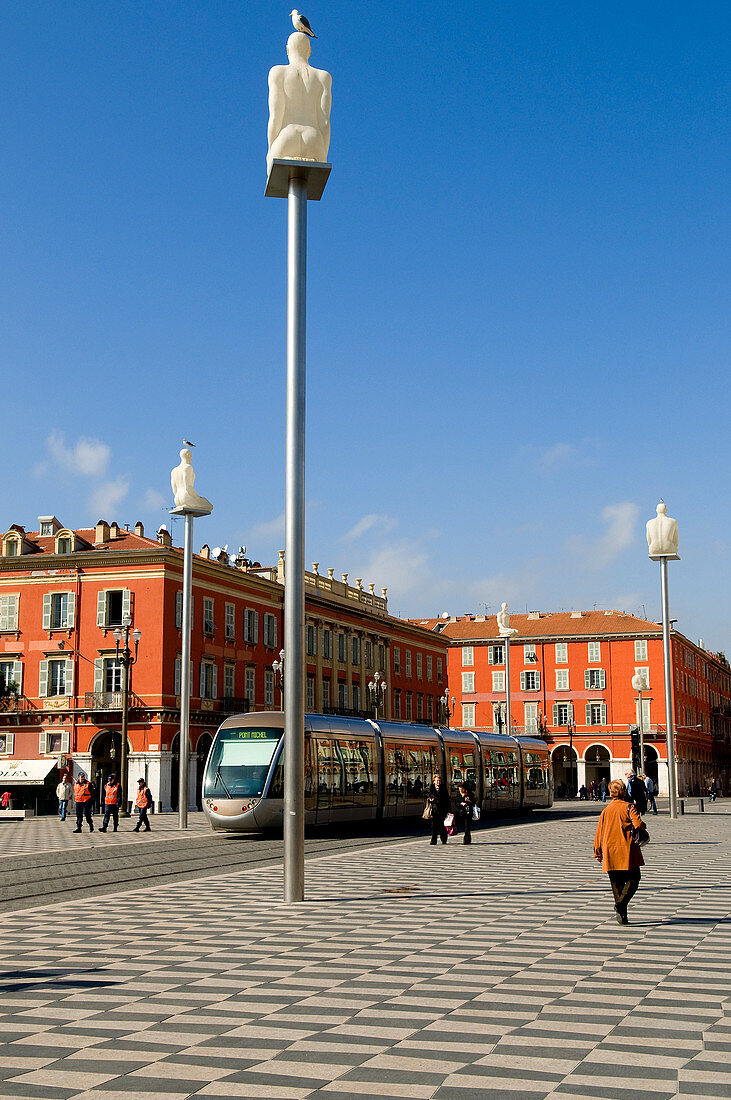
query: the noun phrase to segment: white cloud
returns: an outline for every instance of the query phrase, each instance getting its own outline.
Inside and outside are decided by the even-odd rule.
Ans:
[[[575,446],[562,442],[558,442],[547,449],[539,456],[539,463],[546,469],[552,469],[576,457],[577,453]]]
[[[166,502],[166,498],[161,493],[154,489],[148,488],[145,493],[142,502],[141,507],[145,510],[150,512],[154,511],[158,511],[163,508]]]
[[[90,505],[94,514],[101,518],[112,519],[114,511],[125,498],[129,490],[129,480],[122,475],[113,480],[101,483],[92,492],[90,498]]]
[[[608,505],[602,509],[601,518],[606,525],[605,533],[592,542],[580,541],[571,548],[585,558],[586,565],[593,568],[603,568],[614,560],[625,550],[629,548],[637,537],[640,511],[638,504],[630,502],[621,502],[616,504]]]
[[[273,519],[256,524],[250,529],[249,536],[249,541],[253,543],[256,540],[264,541],[277,539],[281,541],[284,537],[285,529],[285,515],[283,511],[282,513]]]
[[[385,515],[372,513],[364,516],[343,536],[343,540],[353,540],[376,528],[386,533],[392,530],[397,526],[397,519]]]
[[[106,473],[111,455],[111,448],[99,439],[80,437],[74,445],[68,446],[63,432],[55,430],[46,439],[46,448],[52,462],[70,474],[93,478],[103,477]],[[46,473],[48,469],[48,464],[44,464]]]

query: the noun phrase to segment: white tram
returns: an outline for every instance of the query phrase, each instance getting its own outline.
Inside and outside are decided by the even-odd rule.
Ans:
[[[483,813],[552,805],[550,754],[544,741],[527,737],[515,738],[478,729],[445,729],[402,723],[310,714],[305,716],[305,795],[306,823],[317,824],[354,820],[416,817],[421,814],[433,775],[439,772],[453,797],[460,782],[470,783]],[[218,728],[209,753],[203,779],[203,809],[214,830],[254,832],[282,828],[283,802],[283,712],[260,712],[230,717]]]

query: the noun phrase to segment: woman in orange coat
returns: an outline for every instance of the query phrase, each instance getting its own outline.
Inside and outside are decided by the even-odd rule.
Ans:
[[[639,886],[641,876],[640,867],[645,864],[640,847],[632,841],[633,830],[645,827],[637,810],[627,799],[627,789],[623,782],[615,780],[609,783],[610,802],[600,814],[594,841],[594,857],[602,863],[602,870],[608,873],[614,894],[617,923],[628,924],[627,906]]]

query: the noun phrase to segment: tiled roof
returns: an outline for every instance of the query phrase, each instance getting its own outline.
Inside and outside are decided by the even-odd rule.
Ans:
[[[141,550],[161,546],[156,538],[151,538],[137,535],[133,532],[122,528],[116,538],[109,538],[103,543],[95,545],[96,528],[78,529],[73,532],[82,544],[78,549],[82,552],[90,552],[104,550]],[[31,546],[31,553],[42,553],[55,554],[56,536],[42,536],[36,532],[28,532],[24,536],[27,544]]]
[[[574,615],[570,612],[541,613],[538,618],[525,614],[510,614],[510,625],[518,631],[516,638],[529,638],[575,636],[591,636],[625,634],[639,635],[660,632],[660,624],[618,611],[592,611]],[[449,620],[436,618],[411,620],[421,626],[436,631],[453,640],[499,639],[496,615],[486,616],[472,616]]]

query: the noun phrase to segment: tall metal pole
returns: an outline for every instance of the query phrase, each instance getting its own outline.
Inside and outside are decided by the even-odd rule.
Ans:
[[[506,733],[510,737],[511,729],[511,706],[510,683],[510,636],[504,636],[505,650],[505,672],[506,680],[505,684],[506,704]]]
[[[284,689],[284,899],[287,904],[304,901],[304,737],[305,689],[304,602],[305,551],[305,418],[306,362],[306,267],[307,183],[305,178],[297,178],[292,168],[288,188],[287,356],[285,534],[285,579],[284,646],[287,657],[287,673]]]
[[[639,705],[639,729],[640,751],[640,770],[644,775],[645,769],[644,742],[643,704],[642,688],[638,689]]]
[[[192,587],[192,565],[193,515],[185,512],[184,555],[181,655],[180,698],[180,733],[179,748],[178,813],[180,829],[186,829],[188,821],[188,785],[189,751],[191,619]]]
[[[664,677],[665,681],[666,731],[666,747],[668,762],[668,771],[670,810],[671,819],[678,818],[674,727],[670,628],[667,557],[660,557],[663,638]]]
[[[129,634],[130,626],[128,622],[124,627],[124,639],[125,647],[124,656],[121,662],[123,670],[122,681],[121,747],[120,760],[120,812],[123,817],[129,816],[127,805],[128,779],[128,706],[129,662],[130,653],[129,648]]]

